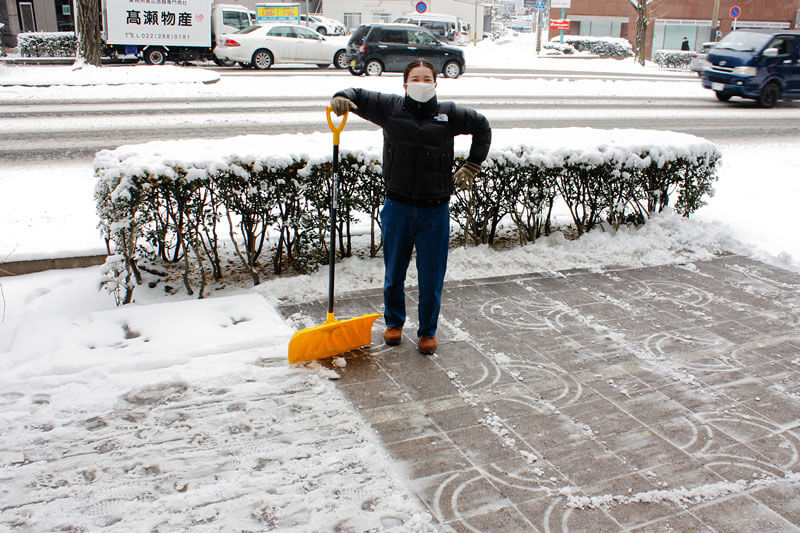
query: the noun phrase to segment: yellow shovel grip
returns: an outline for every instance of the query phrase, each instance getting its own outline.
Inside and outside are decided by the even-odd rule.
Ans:
[[[339,144],[340,133],[344,128],[347,121],[348,116],[349,112],[345,110],[345,113],[339,125],[337,126],[333,124],[332,116],[333,108],[330,106],[326,106],[327,121],[330,129],[334,135],[334,139],[333,144],[338,146]]]

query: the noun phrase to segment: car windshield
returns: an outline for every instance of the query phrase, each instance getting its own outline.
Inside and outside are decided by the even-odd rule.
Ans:
[[[761,49],[771,37],[771,35],[753,32],[743,32],[732,32],[727,35],[716,44],[716,49],[725,49],[746,52],[753,52]]]

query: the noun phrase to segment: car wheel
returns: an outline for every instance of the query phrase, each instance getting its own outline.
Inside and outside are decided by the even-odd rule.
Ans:
[[[260,70],[264,70],[268,69],[272,66],[273,62],[273,56],[268,50],[264,49],[259,49],[253,54],[251,63],[253,67]]]
[[[726,102],[729,101],[732,96],[731,94],[723,92],[724,91],[716,91],[715,94],[717,99],[722,102]]]
[[[446,63],[443,69],[443,73],[446,78],[456,78],[460,76],[461,72],[461,67],[459,63],[455,61],[451,61]]]
[[[333,61],[334,66],[338,69],[343,69],[348,68],[349,64],[345,50],[338,50],[334,56]]]
[[[161,48],[150,48],[145,52],[144,57],[146,63],[150,65],[163,65],[166,61],[166,55],[165,51]]]
[[[768,108],[774,107],[777,103],[781,95],[781,90],[779,84],[772,82],[762,88],[758,102],[761,107]]]
[[[325,27],[321,26],[316,29],[316,30],[318,33],[324,36],[327,36],[327,30]]]
[[[360,76],[364,74],[364,70],[360,68],[356,68],[351,66],[352,67],[348,67],[349,70],[352,75],[356,76]]]
[[[365,71],[367,75],[372,76],[380,76],[383,72],[384,68],[381,62],[377,60],[370,60],[365,66]]]

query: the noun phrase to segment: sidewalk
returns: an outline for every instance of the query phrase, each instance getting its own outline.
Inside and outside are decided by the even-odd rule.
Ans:
[[[382,344],[380,327],[374,328],[374,348],[347,355],[339,386],[381,436],[391,456],[401,464],[416,493],[437,520],[459,531],[790,531],[800,527],[800,283],[800,276],[735,255],[687,265],[490,279],[446,285],[436,357],[421,357],[415,350],[415,325],[408,321],[402,345],[393,349]],[[343,318],[382,309],[381,291],[368,291],[337,302],[337,316]],[[286,316],[302,310],[321,322],[326,306],[316,302],[282,310]],[[409,295],[409,316],[416,316],[413,290]]]

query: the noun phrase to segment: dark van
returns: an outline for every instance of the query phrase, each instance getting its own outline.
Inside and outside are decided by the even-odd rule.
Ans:
[[[416,25],[406,24],[371,24],[360,26],[354,31],[347,45],[347,54],[350,61],[350,72],[355,75],[364,74],[378,76],[384,72],[402,72],[407,64],[418,58],[424,58],[432,62],[438,72],[449,78],[457,78],[465,71],[465,63],[463,51],[458,48],[444,45],[429,31]]]
[[[800,99],[800,31],[737,30],[728,34],[709,51],[707,68],[702,74],[704,87],[713,90],[720,101],[727,101],[733,96],[756,100],[762,107],[774,107],[780,98],[793,99]]]

